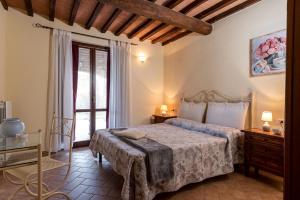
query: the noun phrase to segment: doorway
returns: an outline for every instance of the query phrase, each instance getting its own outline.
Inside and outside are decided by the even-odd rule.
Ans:
[[[78,52],[77,93],[75,109],[76,115],[76,119],[75,136],[74,147],[87,146],[95,130],[107,128],[108,124],[109,108],[108,102],[109,96],[109,74],[110,70],[109,61],[109,48],[75,42],[72,44],[78,46]]]

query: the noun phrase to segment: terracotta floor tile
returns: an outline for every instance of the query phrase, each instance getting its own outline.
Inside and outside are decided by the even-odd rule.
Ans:
[[[99,195],[103,196],[108,195],[110,189],[106,187],[99,187],[89,186],[85,191],[85,193],[97,195]]]
[[[83,193],[77,198],[75,199],[78,200],[90,200],[93,196],[94,195],[90,194]]]
[[[257,177],[246,177],[240,173],[234,173],[209,179],[197,184],[191,184],[182,188],[177,192],[161,194],[156,197],[155,200],[283,200],[283,184],[282,178],[263,172]],[[73,150],[72,159],[73,164],[70,175],[65,185],[60,191],[67,193],[75,200],[119,200],[123,183],[123,178],[114,172],[108,161],[103,158],[102,164],[99,164],[97,159],[93,157],[90,151],[86,148],[82,148]],[[47,178],[47,182],[52,188],[62,181],[65,169],[48,172],[44,177]],[[0,175],[0,200],[6,200],[16,189],[16,187],[4,181],[2,175]],[[28,196],[24,191],[17,195],[16,200],[31,200],[35,198]],[[58,159],[63,160],[67,159],[66,153],[60,152],[54,156]],[[55,196],[49,200],[63,200],[62,196]]]
[[[72,199],[77,199],[82,193],[86,191],[89,187],[84,185],[78,185],[77,187],[72,190],[69,194]]]

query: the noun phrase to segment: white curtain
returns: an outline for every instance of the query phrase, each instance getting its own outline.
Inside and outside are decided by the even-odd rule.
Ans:
[[[110,72],[110,89],[109,112],[109,128],[113,128],[126,127],[129,125],[129,79],[130,65],[131,47],[129,43],[122,42],[116,41],[110,41],[110,51],[111,55],[110,63],[111,61]]]
[[[71,33],[60,30],[54,29],[52,33],[50,65],[49,77],[48,94],[47,126],[46,139],[45,143],[46,145],[46,149],[49,150],[50,148],[48,144],[50,139],[50,132],[53,114],[60,118],[66,117],[67,118],[73,118],[73,80],[72,51],[72,44]],[[57,135],[52,139],[52,144],[51,151],[56,152],[62,149],[69,149],[69,138]]]

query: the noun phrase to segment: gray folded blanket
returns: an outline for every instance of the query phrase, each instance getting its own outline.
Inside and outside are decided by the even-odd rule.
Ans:
[[[173,161],[173,150],[169,147],[165,145],[159,143],[151,139],[145,137],[137,140],[129,139],[130,138],[120,137],[118,136],[121,140],[134,147],[142,151],[146,154],[146,160],[145,158],[146,164],[148,181],[149,181],[153,184],[154,184],[169,180],[169,179],[173,178],[174,174]],[[113,135],[113,130],[112,133]]]

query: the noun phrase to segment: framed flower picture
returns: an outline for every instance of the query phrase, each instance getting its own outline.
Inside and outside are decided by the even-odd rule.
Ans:
[[[286,68],[286,30],[282,30],[277,32],[251,39],[250,44],[250,76],[256,76],[272,74],[281,73],[285,72]]]

